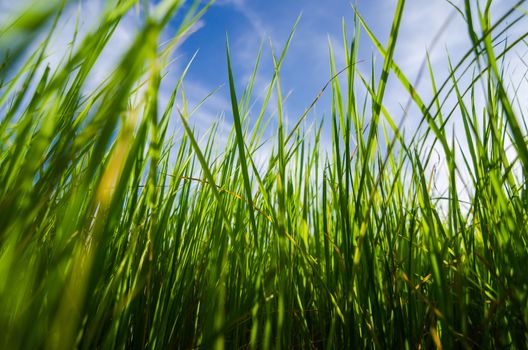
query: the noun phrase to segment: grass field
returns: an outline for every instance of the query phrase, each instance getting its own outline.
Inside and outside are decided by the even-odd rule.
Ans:
[[[119,0],[100,17],[98,26],[69,49],[58,67],[47,66],[47,50],[64,2],[51,0],[46,6],[33,7],[16,20],[0,24],[0,349],[104,349],[233,348],[266,349],[317,348],[332,349],[527,348],[528,336],[528,159],[526,105],[503,73],[514,52],[527,50],[528,29],[514,37],[511,30],[527,14],[524,0],[504,14],[491,14],[485,0],[478,7],[469,0],[459,9],[473,43],[459,62],[448,62],[452,73],[444,82],[425,61],[424,74],[430,76],[433,98],[425,101],[393,59],[401,21],[405,19],[405,0],[398,1],[388,42],[379,42],[357,12],[354,33],[344,33],[345,70],[335,65],[332,50],[329,57],[332,78],[322,93],[331,95],[331,114],[313,126],[315,133],[306,133],[305,120],[313,105],[289,127],[285,127],[280,72],[290,41],[274,54],[275,71],[264,99],[255,108],[254,74],[243,91],[235,91],[239,83],[229,63],[225,69],[233,107],[225,117],[234,124],[226,144],[218,149],[213,128],[207,140],[199,140],[193,130],[193,120],[184,98],[184,71],[166,108],[158,103],[163,74],[184,34],[202,14],[200,7],[187,7],[174,40],[160,47],[160,33],[182,7],[181,1],[168,0],[144,16],[146,20],[115,70],[92,92],[85,87],[95,73],[94,66],[123,16],[137,9],[137,0]],[[384,105],[388,76],[400,82],[421,119],[419,131],[414,134],[402,127],[406,117],[392,115]],[[383,59],[382,71],[364,77],[356,67],[359,37],[371,42]],[[436,151],[446,166],[442,176],[446,186],[441,196],[434,190]],[[264,142],[273,142],[273,151],[263,166],[255,161]],[[331,150],[322,152],[321,137],[324,127],[332,131]],[[264,141],[263,133],[272,133],[271,141]],[[266,128],[271,115],[275,129]],[[29,43],[38,48],[34,53],[28,51]],[[168,124],[177,124],[175,135]]]

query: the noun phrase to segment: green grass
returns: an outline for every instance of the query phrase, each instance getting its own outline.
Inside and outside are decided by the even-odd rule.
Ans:
[[[528,342],[528,201],[528,155],[525,105],[505,78],[505,69],[515,50],[526,50],[528,31],[514,37],[505,29],[514,28],[527,12],[517,6],[493,23],[487,2],[478,8],[468,0],[459,11],[465,17],[472,44],[459,62],[446,59],[451,75],[440,81],[427,61],[423,68],[431,77],[433,98],[426,102],[394,60],[400,24],[405,18],[405,0],[398,1],[388,44],[380,43],[357,12],[354,35],[344,32],[345,69],[340,71],[330,47],[330,81],[290,130],[285,126],[280,71],[295,29],[278,56],[273,50],[274,73],[260,110],[255,111],[253,90],[262,52],[256,52],[255,71],[243,92],[238,95],[228,45],[226,74],[231,98],[233,128],[223,149],[217,150],[214,126],[207,140],[198,140],[184,95],[184,70],[164,111],[158,104],[161,80],[180,39],[206,9],[190,6],[173,41],[159,45],[165,25],[184,7],[180,1],[169,0],[149,14],[115,70],[93,92],[85,89],[96,63],[123,16],[137,6],[137,0],[119,0],[102,15],[97,28],[73,45],[58,67],[47,67],[47,50],[65,2],[55,1],[44,7],[33,7],[11,23],[3,23],[0,29],[0,343],[1,349],[186,348],[348,348],[500,348],[525,349]],[[398,81],[421,115],[420,131],[410,135],[404,128],[406,116],[391,115],[384,103],[389,76]],[[364,76],[356,67],[360,34],[366,35],[383,59],[382,72]],[[331,95],[330,116],[312,127],[315,133],[304,132],[305,119],[324,92]],[[445,163],[446,190],[441,199],[434,189],[435,149]],[[274,150],[263,167],[255,163],[266,133],[273,133]],[[321,151],[321,138],[326,126],[333,132],[330,152]],[[46,33],[34,54],[28,55],[26,43],[37,40],[39,33]],[[266,130],[270,115],[278,120],[276,130]],[[174,120],[182,132],[171,134],[169,121]]]

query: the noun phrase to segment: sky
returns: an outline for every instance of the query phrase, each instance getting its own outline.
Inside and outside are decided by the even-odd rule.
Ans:
[[[329,44],[333,46],[338,70],[346,66],[344,58],[342,26],[344,20],[350,40],[354,31],[354,5],[381,43],[387,45],[397,0],[295,0],[221,0],[207,12],[192,35],[179,50],[181,65],[199,51],[186,80],[187,97],[197,103],[213,89],[220,87],[217,93],[192,117],[203,130],[225,112],[220,128],[219,139],[228,134],[231,124],[225,49],[226,32],[229,37],[230,48],[239,95],[250,77],[259,47],[263,45],[262,66],[257,77],[255,91],[261,100],[273,73],[270,42],[278,53],[287,39],[297,18],[301,16],[282,69],[281,86],[283,94],[288,96],[285,106],[286,123],[291,126],[295,123],[330,78],[329,61]],[[464,1],[426,0],[407,0],[404,12],[394,59],[410,81],[415,83],[424,101],[428,103],[433,95],[427,70],[418,79],[420,69],[428,53],[438,86],[449,76],[448,57],[455,64],[472,47],[465,21],[452,4],[460,6]],[[403,127],[407,140],[413,136],[423,115],[415,105],[404,113],[409,97],[395,77],[390,76],[384,104],[397,123],[404,117]],[[379,78],[383,60],[364,31],[361,35],[358,69],[364,76],[369,77],[373,61]],[[429,165],[429,169],[436,168],[436,183],[439,189],[447,187],[446,164],[439,144],[435,146],[438,160]],[[329,121],[331,92],[329,88],[307,118],[308,122],[318,121],[323,115]],[[513,0],[496,0],[491,7],[495,20],[515,4]],[[511,82],[518,83],[527,67],[517,59],[510,67]],[[331,134],[329,126],[323,133],[320,147],[323,152],[331,152]],[[461,121],[455,117],[447,131],[455,133],[464,131]],[[274,143],[270,141],[257,156],[263,165]],[[525,20],[511,30],[513,37],[528,26]],[[528,100],[528,88],[525,80],[520,90],[521,100]],[[477,96],[477,105],[480,110],[485,107],[485,100]],[[445,110],[455,104],[452,97],[447,103]],[[526,55],[526,49],[510,56]],[[458,152],[459,162],[463,165],[462,153]],[[466,145],[461,141],[460,148],[466,149]],[[462,182],[458,188],[466,186]]]
[[[387,0],[217,0],[193,28],[186,41],[176,50],[175,59],[167,71],[162,98],[168,99],[168,94],[192,56],[196,55],[185,81],[186,96],[192,104],[197,104],[212,91],[218,88],[217,92],[204,103],[195,117],[202,126],[211,124],[225,111],[228,130],[230,105],[227,83],[226,39],[228,35],[235,78],[240,95],[253,70],[259,47],[263,47],[261,64],[256,81],[255,92],[257,99],[262,96],[273,74],[271,44],[276,53],[280,52],[298,17],[299,23],[281,71],[281,85],[284,95],[288,96],[285,106],[286,120],[295,122],[330,78],[329,61],[329,43],[333,47],[338,69],[345,67],[342,26],[344,20],[350,41],[354,30],[354,6],[381,42],[386,46],[397,1]],[[410,81],[414,82],[428,51],[436,77],[440,81],[448,75],[447,53],[455,63],[471,45],[464,21],[452,4],[461,5],[462,0],[407,0],[395,54],[395,60]],[[80,18],[81,32],[93,29],[99,14],[112,1],[98,0],[75,0],[64,16],[64,21],[52,47],[49,59],[52,64],[60,61],[61,53],[70,41],[76,19]],[[93,85],[104,78],[118,61],[120,56],[133,41],[136,30],[142,24],[133,10],[120,24],[94,72]],[[377,76],[381,71],[382,58],[363,30],[361,35],[358,70],[368,77],[373,63],[377,68]],[[390,77],[385,103],[395,116],[402,115],[401,106],[406,104],[408,98],[395,78]],[[16,8],[34,0],[0,0],[0,21]],[[515,0],[494,0],[492,13],[497,17],[513,5]],[[316,106],[315,113],[319,116],[328,114],[330,109],[329,97],[327,92]],[[428,77],[426,73],[417,84],[425,100],[432,96]],[[176,16],[164,37],[169,39],[179,24],[182,16]],[[520,30],[527,25],[525,21],[515,27]],[[187,0],[187,8],[193,1]]]
[[[288,96],[286,111],[288,120],[295,120],[310,104],[330,77],[329,58],[329,43],[333,48],[338,69],[345,67],[342,32],[342,22],[345,21],[350,41],[354,29],[354,11],[350,2],[346,0],[330,0],[323,2],[316,0],[293,1],[269,0],[223,0],[209,10],[200,23],[200,27],[181,48],[182,62],[198,50],[198,54],[189,74],[191,92],[203,93],[225,84],[227,80],[225,47],[226,33],[229,37],[236,80],[242,85],[249,80],[259,47],[263,45],[262,67],[257,77],[256,91],[263,92],[274,71],[270,45],[279,53],[294,26],[296,19],[301,16],[282,69],[281,81],[283,93]],[[402,26],[401,44],[396,52],[396,58],[404,71],[412,77],[416,75],[418,67],[425,57],[425,50],[432,45],[432,40],[441,27],[444,21],[453,16],[453,9],[445,0],[409,0]],[[380,40],[386,43],[390,29],[396,2],[389,0],[358,0],[354,4]],[[373,58],[379,66],[381,62],[379,55],[374,55],[375,49],[364,34],[359,57],[358,68],[368,76]],[[447,46],[452,50],[458,50],[465,38],[457,35],[437,46],[439,55],[432,54],[435,63],[440,63],[441,51]],[[322,114],[330,112],[327,93],[317,106],[318,113]],[[224,85],[218,93],[215,110],[222,110],[221,99],[227,100],[227,89]],[[401,97],[394,94],[391,102],[396,103]],[[454,30],[459,30],[464,23],[460,21]]]
[[[179,49],[176,65],[183,66],[197,52],[186,81],[187,97],[199,101],[211,91],[220,87],[215,96],[205,103],[200,117],[206,126],[208,119],[216,120],[220,111],[226,111],[227,122],[230,108],[227,84],[227,67],[225,50],[226,34],[229,38],[230,48],[239,94],[251,76],[259,46],[263,45],[262,64],[256,80],[255,92],[262,97],[264,91],[273,74],[271,44],[276,53],[280,52],[298,17],[300,19],[282,69],[281,82],[283,94],[288,96],[286,103],[286,118],[291,124],[295,122],[330,78],[329,61],[329,43],[333,48],[338,69],[345,67],[342,30],[342,22],[346,24],[349,41],[354,31],[354,5],[381,42],[386,46],[397,1],[393,0],[238,0],[219,0],[205,15],[197,25],[195,31]],[[411,82],[415,82],[428,52],[437,79],[441,81],[448,76],[448,54],[455,63],[471,46],[464,19],[447,0],[407,0],[394,59]],[[369,76],[373,60],[379,77],[383,60],[364,32],[361,37],[358,68],[364,75]],[[402,106],[406,104],[408,97],[395,78],[390,77],[385,103],[396,119],[403,116]],[[432,95],[428,74],[424,74],[418,82],[419,89],[426,102]],[[492,12],[497,18],[514,4],[513,0],[495,0]],[[327,92],[316,106],[315,112],[319,117],[330,112],[329,93]],[[410,115],[408,124],[411,129],[419,116]],[[450,1],[456,5],[461,5],[462,1]],[[523,28],[521,23],[514,30]]]
[[[195,106],[213,91],[218,89],[191,117],[190,123],[197,126],[197,132],[203,135],[214,122],[221,120],[217,138],[221,144],[230,132],[232,117],[227,82],[226,35],[229,39],[232,63],[239,98],[253,70],[259,47],[263,47],[261,64],[255,84],[256,107],[261,102],[266,88],[273,75],[272,45],[276,53],[280,52],[296,21],[301,16],[282,68],[281,83],[283,95],[288,96],[285,105],[286,124],[293,125],[318,94],[330,77],[329,58],[329,45],[332,44],[338,70],[345,67],[342,30],[343,20],[350,40],[354,31],[354,6],[383,45],[387,44],[397,0],[217,0],[193,28],[184,43],[177,48],[174,59],[162,84],[161,103],[166,102],[174,85],[187,63],[196,55],[184,83],[186,96],[191,107]],[[438,85],[448,76],[448,56],[455,63],[471,46],[465,22],[453,5],[461,5],[463,0],[407,0],[404,11],[394,59],[410,81],[415,83],[423,99],[427,102],[432,96],[428,72],[418,79],[420,68],[428,52]],[[53,45],[49,59],[52,65],[59,62],[62,52],[69,42],[77,17],[81,22],[81,32],[93,29],[99,14],[110,2],[103,0],[76,0],[67,12]],[[133,42],[135,33],[142,20],[133,10],[121,23],[94,71],[93,86],[106,77],[128,46]],[[365,76],[369,76],[373,64],[378,78],[381,71],[382,58],[366,34],[362,30],[357,68]],[[397,121],[404,115],[403,108],[407,103],[408,96],[395,77],[390,76],[384,104]],[[513,83],[522,82],[528,60],[526,46],[514,54],[507,75]],[[315,121],[331,112],[329,88],[307,119]],[[405,131],[412,135],[421,115],[415,107],[409,110],[405,120]],[[513,0],[494,0],[491,12],[496,19],[517,2]],[[4,20],[15,7],[25,1],[0,0],[0,21]],[[164,35],[166,40],[171,38],[182,17],[177,15]],[[528,27],[526,19],[509,30],[513,37]],[[528,100],[528,88],[525,80],[519,91],[521,99]],[[322,141],[322,148],[331,146],[328,133]],[[178,129],[178,120],[175,116],[172,128]],[[461,126],[454,119],[452,131]],[[479,107],[485,107],[481,98]]]

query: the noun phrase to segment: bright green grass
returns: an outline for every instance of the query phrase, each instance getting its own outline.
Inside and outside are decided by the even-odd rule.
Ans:
[[[0,29],[0,339],[1,349],[188,348],[346,348],[526,348],[528,337],[528,194],[527,190],[528,156],[525,120],[516,107],[527,103],[518,99],[503,77],[503,68],[516,48],[526,48],[526,33],[506,39],[504,28],[514,27],[527,11],[515,8],[492,24],[486,3],[478,10],[467,0],[462,8],[473,44],[460,62],[449,62],[453,74],[445,81],[438,81],[429,65],[434,99],[425,102],[393,59],[405,1],[398,3],[388,44],[380,43],[357,13],[357,29],[352,37],[343,32],[347,68],[323,90],[331,96],[331,116],[317,126],[314,138],[303,132],[304,119],[317,100],[290,130],[284,126],[280,71],[289,43],[274,55],[275,72],[261,110],[251,110],[254,75],[243,92],[237,92],[230,60],[227,67],[234,127],[224,148],[217,152],[213,132],[204,147],[195,137],[186,104],[178,109],[174,102],[183,95],[183,75],[165,111],[157,103],[162,75],[179,40],[201,14],[191,7],[173,41],[159,49],[159,36],[182,2],[168,0],[150,15],[114,72],[91,94],[84,88],[97,60],[123,15],[135,8],[137,0],[121,0],[101,17],[98,29],[79,41],[56,71],[48,69],[45,54],[62,2],[31,10],[14,23],[3,23]],[[409,136],[383,105],[389,75],[399,81],[421,113],[422,132]],[[381,74],[361,75],[355,66],[360,32],[371,40],[384,60]],[[254,163],[269,116],[279,119],[273,152],[263,169]],[[447,163],[445,200],[438,199],[433,189],[434,148]],[[50,34],[26,62],[28,41],[43,30]],[[332,129],[332,150],[328,156],[319,149],[324,124]],[[183,137],[175,138],[167,130],[171,119],[181,126]],[[459,199],[461,174],[467,179],[469,198]],[[330,51],[331,77],[339,73]],[[454,137],[450,126],[453,119],[461,126]],[[486,100],[486,109],[477,109],[477,98]],[[452,110],[444,100],[459,102]]]

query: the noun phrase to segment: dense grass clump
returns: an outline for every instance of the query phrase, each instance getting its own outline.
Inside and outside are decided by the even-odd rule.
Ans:
[[[478,8],[468,0],[459,11],[464,16],[473,45],[459,62],[448,62],[452,72],[446,81],[437,81],[431,68],[433,99],[425,102],[393,59],[405,1],[399,0],[387,46],[379,41],[358,13],[353,37],[343,34],[347,68],[339,74],[330,51],[331,116],[316,126],[313,138],[302,131],[303,121],[313,104],[291,129],[284,124],[280,71],[290,40],[274,59],[275,71],[260,110],[253,109],[253,77],[239,97],[230,62],[226,68],[232,104],[233,129],[224,148],[215,150],[214,131],[204,145],[195,138],[187,105],[174,102],[183,98],[183,73],[166,108],[157,102],[164,71],[175,47],[202,12],[197,6],[178,16],[182,2],[165,0],[154,11],[142,13],[145,22],[115,70],[93,92],[86,88],[98,59],[121,19],[138,1],[119,0],[102,15],[96,30],[77,40],[58,67],[47,66],[47,49],[65,1],[56,1],[28,10],[19,19],[0,25],[0,349],[187,348],[381,348],[525,348],[528,341],[528,187],[528,156],[525,101],[519,100],[502,73],[513,51],[526,46],[527,30],[514,37],[510,34],[527,12],[518,5],[492,22],[488,2]],[[400,82],[422,118],[418,132],[409,134],[383,104],[389,75]],[[364,77],[356,67],[360,31],[368,36],[383,58],[382,73]],[[268,117],[275,114],[274,149],[264,167],[255,163]],[[434,151],[445,160],[445,192],[440,195],[434,190]],[[181,18],[181,25],[172,42],[160,44],[160,35],[172,18]],[[321,152],[320,139],[326,125],[332,130],[332,151]],[[171,134],[168,121],[175,120],[182,133]],[[459,126],[455,135],[450,131],[452,122]]]

